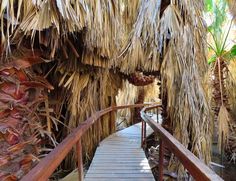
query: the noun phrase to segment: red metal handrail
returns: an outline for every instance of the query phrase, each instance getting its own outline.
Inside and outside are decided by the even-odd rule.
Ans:
[[[215,181],[220,181],[224,180],[220,177],[212,170],[200,160],[191,152],[186,148],[176,139],[167,131],[159,124],[156,122],[149,116],[144,112],[153,108],[153,106],[150,107],[147,107],[143,108],[141,112],[141,116],[143,120],[144,125],[146,125],[146,123],[158,134],[160,138],[159,153],[159,180],[163,180],[163,176],[164,146],[168,148],[180,161],[183,165],[197,181],[206,181],[210,180]],[[146,128],[146,126],[143,127]]]
[[[40,163],[33,168],[29,173],[22,178],[22,181],[45,181],[49,178],[72,149],[74,145],[76,145],[78,158],[78,166],[79,180],[83,180],[83,168],[82,155],[81,138],[84,133],[93,125],[98,121],[100,117],[108,113],[121,109],[147,106],[147,104],[135,104],[137,105],[118,106],[114,107],[110,107],[101,111],[96,112],[93,116],[89,117],[86,121],[81,124],[70,134],[54,149],[44,158],[40,162]],[[145,114],[145,111],[151,109],[156,108],[161,106],[159,105],[153,105],[155,106],[150,106],[142,110],[141,113],[142,118],[145,120],[144,124],[148,123],[153,130],[159,134],[161,138],[160,151],[160,161],[159,159],[160,177],[162,181],[163,175],[163,144],[169,148],[180,160],[193,176],[197,180],[205,181],[206,180],[212,180],[217,181],[222,179],[217,175],[208,167],[203,163],[195,156],[180,143],[169,133],[163,128],[153,120]],[[142,141],[145,136],[146,132],[142,128]],[[143,128],[147,129],[145,126]]]
[[[83,180],[83,167],[82,156],[81,137],[85,134],[88,129],[92,127],[99,119],[99,118],[108,113],[121,109],[129,108],[142,107],[146,106],[151,104],[134,104],[136,105],[116,106],[110,107],[103,110],[97,112],[86,120],[86,121],[82,123],[70,134],[55,148],[44,158],[27,174],[20,180],[23,181],[45,181],[49,178],[72,149],[75,144],[76,146],[77,153],[78,159],[78,166],[79,180]]]

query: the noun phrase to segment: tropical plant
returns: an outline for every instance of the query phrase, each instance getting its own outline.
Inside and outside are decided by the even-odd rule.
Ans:
[[[61,95],[66,110],[59,109],[59,113],[64,112],[65,119],[64,123],[68,126],[63,128],[63,137],[72,129],[82,122],[95,111],[115,104],[115,97],[121,84],[120,79],[124,73],[129,77],[138,72],[152,73],[157,72],[161,73],[163,107],[164,105],[166,122],[174,136],[206,163],[210,162],[211,132],[211,125],[208,103],[202,85],[202,78],[206,70],[205,42],[201,40],[205,38],[206,33],[204,24],[202,20],[203,0],[194,1],[184,0],[137,0],[133,1],[129,0],[57,0],[53,1],[47,0],[2,0],[0,12],[1,41],[5,52],[19,52],[22,47],[30,47],[34,50],[40,48],[43,53],[42,58],[48,61],[54,61],[56,67],[52,72],[52,81],[65,89],[66,94]],[[104,118],[103,123],[97,125],[83,138],[84,150],[86,157],[91,158],[100,138],[114,131],[114,119],[111,115],[111,125],[108,124],[108,117]],[[76,163],[74,157],[68,157],[68,164],[70,168]],[[139,78],[132,77],[133,81],[140,83]],[[152,78],[141,83],[151,83]],[[50,67],[50,63],[46,65]]]
[[[229,109],[228,99],[227,84],[226,86],[229,73],[228,65],[230,60],[233,60],[236,56],[236,45],[234,45],[228,50],[228,41],[233,22],[233,18],[229,21],[227,18],[227,11],[228,13],[227,2],[224,0],[219,0],[215,1],[211,0],[206,0],[206,9],[208,16],[210,15],[213,20],[209,26],[208,29],[211,39],[208,44],[210,50],[212,55],[208,62],[211,66],[212,72],[213,98],[213,110],[215,113],[215,118],[217,123],[218,131],[218,146],[220,151],[224,147],[223,143],[228,141],[227,140],[229,132],[229,126],[230,116],[228,111]],[[230,26],[225,26],[227,22]]]

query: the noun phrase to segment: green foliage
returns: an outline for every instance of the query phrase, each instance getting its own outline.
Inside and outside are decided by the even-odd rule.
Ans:
[[[216,61],[216,55],[213,55],[212,57],[208,59],[208,64],[210,64]]]
[[[213,51],[215,53],[214,54],[208,61],[209,64],[213,62],[218,58],[216,57],[223,57],[227,60],[230,60],[236,57],[236,52],[235,54],[236,49],[236,45],[232,47],[230,51],[226,51],[227,45],[226,45],[232,25],[232,20],[231,20],[227,31],[222,31],[224,26],[228,21],[227,16],[228,7],[227,6],[227,2],[224,0],[205,0],[205,11],[211,16],[213,20],[211,24],[208,28],[208,31],[212,37],[213,41],[213,43],[208,43],[209,47],[209,49]]]
[[[218,34],[222,33],[222,26],[224,23],[227,17],[226,16],[227,8],[225,0],[221,0],[217,1],[207,0],[212,2],[208,3],[208,8],[207,8],[209,13],[212,14],[213,18],[213,22],[212,23],[208,28],[209,31],[214,34]]]
[[[213,9],[213,1],[211,0],[205,0],[205,11],[207,12],[211,12]]]
[[[231,49],[230,51],[231,55],[235,57],[236,55],[236,45],[234,45]]]

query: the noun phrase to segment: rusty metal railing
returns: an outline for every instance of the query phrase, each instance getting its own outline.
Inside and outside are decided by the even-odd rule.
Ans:
[[[49,178],[72,149],[75,144],[76,146],[77,157],[78,167],[78,173],[79,175],[78,180],[81,181],[83,180],[83,169],[82,150],[81,139],[88,129],[92,127],[99,119],[100,117],[113,111],[116,111],[120,109],[130,108],[141,107],[147,106],[147,104],[138,104],[134,105],[130,105],[111,107],[97,112],[92,116],[87,119],[86,121],[81,124],[70,134],[55,148],[44,158],[26,175],[20,181],[45,181]],[[163,128],[148,116],[146,115],[145,111],[151,109],[157,108],[161,106],[157,104],[156,105],[147,107],[141,111],[141,115],[144,120],[142,130],[142,142],[145,137],[146,133],[146,124],[148,124],[154,131],[158,133],[161,139],[160,150],[160,158],[159,162],[160,166],[159,168],[160,172],[160,180],[164,179],[163,178],[163,144],[169,149],[179,158],[182,163],[189,171],[193,176],[197,180],[203,181],[208,180],[212,180],[217,181],[222,179],[218,176],[208,167],[203,163],[182,145],[169,133]]]
[[[162,181],[163,180],[163,176],[164,148],[165,147],[175,155],[189,172],[193,177],[195,180],[200,181],[209,181],[207,180],[216,181],[220,181],[224,180],[220,177],[212,170],[200,160],[191,152],[186,148],[167,131],[159,124],[144,112],[153,108],[156,108],[156,106],[150,106],[142,109],[141,114],[141,116],[143,120],[142,125],[143,123],[143,129],[146,129],[146,124],[148,124],[154,131],[154,132],[158,134],[159,138],[159,172],[158,177],[159,175],[159,180]],[[146,137],[146,135],[144,134],[141,140],[144,141]],[[146,130],[142,130],[142,134],[144,132],[145,134]]]
[[[23,181],[46,181],[50,177],[60,164],[65,158],[76,144],[77,159],[79,178],[77,178],[81,181],[83,180],[83,167],[82,152],[81,137],[85,134],[87,130],[93,126],[99,119],[101,117],[113,111],[116,111],[120,109],[130,108],[141,107],[147,106],[149,104],[135,104],[137,105],[116,106],[110,107],[103,110],[97,112],[86,120],[86,121],[82,123],[75,129],[55,148],[44,158],[26,175],[20,180]]]

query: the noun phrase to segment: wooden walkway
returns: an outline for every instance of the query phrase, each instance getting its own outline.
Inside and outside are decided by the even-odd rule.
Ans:
[[[103,140],[100,145],[97,149],[89,169],[85,177],[85,181],[153,181],[155,180],[153,176],[144,152],[140,146],[141,142],[141,123],[140,123],[117,132]],[[75,171],[74,173],[67,176],[63,181],[70,181],[79,179]],[[148,134],[152,133],[151,128],[148,128],[147,133]]]
[[[98,148],[89,170],[86,176],[86,181],[102,181],[111,181],[126,180],[141,181],[154,180],[149,167],[148,163],[140,146],[140,139],[141,125],[139,124],[123,130],[116,133],[104,140],[99,148]],[[99,121],[102,116],[114,111],[121,109],[146,106],[142,104],[136,104],[138,105],[113,106],[97,112],[92,116],[85,120],[84,123],[75,129],[55,148],[21,179],[23,181],[31,181],[48,180],[76,144],[77,147],[76,152],[78,156],[78,170],[83,174],[83,166],[81,138],[95,123]],[[158,123],[153,119],[150,118],[145,111],[159,107],[159,105],[145,107],[141,112],[141,116],[150,127],[158,134],[162,144],[160,144],[159,151],[159,180],[163,180],[164,152],[164,144],[167,149],[172,151],[195,180],[205,180],[224,181],[218,175],[186,148]],[[64,181],[83,180],[82,174],[78,178],[78,172],[74,171],[62,180]]]

